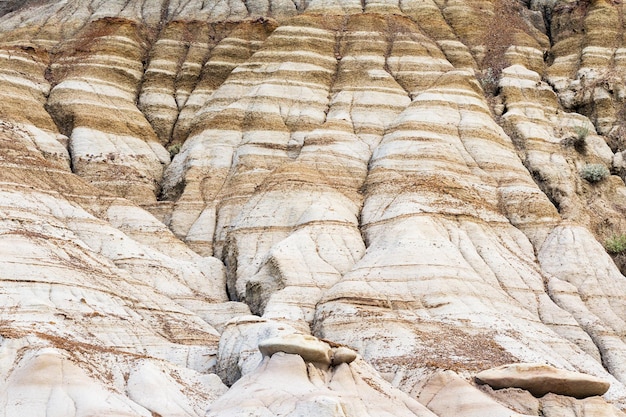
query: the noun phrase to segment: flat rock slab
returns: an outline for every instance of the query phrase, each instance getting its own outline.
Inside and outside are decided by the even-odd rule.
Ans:
[[[479,373],[475,377],[478,383],[490,385],[493,389],[510,388],[519,388],[527,390],[536,397],[540,397],[550,393],[574,397],[579,399],[603,394],[609,389],[610,383],[599,378],[586,374],[565,370],[561,370],[545,364],[519,363],[493,368]]]
[[[277,352],[282,352],[290,354],[299,354],[305,361],[327,365],[331,364],[332,351],[330,345],[312,336],[297,333],[284,336],[276,337],[264,340],[258,344],[258,348],[264,356],[270,357]]]

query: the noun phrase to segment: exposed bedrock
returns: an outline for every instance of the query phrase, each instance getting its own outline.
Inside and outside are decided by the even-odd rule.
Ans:
[[[623,416],[626,398],[626,190],[624,4],[616,1],[488,0],[215,0],[33,1],[0,1],[0,381],[0,415],[253,416]],[[522,363],[557,372],[529,385],[519,374]],[[516,374],[486,381],[483,371],[502,366]],[[581,379],[591,390],[563,389],[563,376]]]

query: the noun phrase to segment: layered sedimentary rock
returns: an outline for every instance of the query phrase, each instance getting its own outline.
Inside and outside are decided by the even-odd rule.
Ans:
[[[575,372],[559,370],[553,367],[541,364],[521,364],[508,365],[483,371],[476,375],[476,379],[481,383],[488,384],[495,389],[510,388],[521,388],[538,397],[542,397],[549,392],[577,398],[583,398],[603,395],[608,389],[610,384],[598,378]]]
[[[232,386],[230,391],[212,404],[206,416],[236,416],[244,414],[294,416],[307,415],[330,416],[343,415],[347,417],[366,416],[379,416],[434,417],[435,415],[424,406],[404,393],[391,387],[389,383],[378,376],[369,372],[367,367],[351,366],[344,364],[327,371],[321,370],[303,360],[301,356],[285,354],[281,352],[263,361],[255,371],[243,377]]]
[[[624,111],[624,5],[614,1],[465,0],[445,1],[316,0],[116,1],[9,1],[0,3],[0,373],[3,378],[0,415],[257,416],[322,415],[326,416],[621,415],[626,405],[626,259],[613,244],[608,254],[602,244],[626,234]],[[584,380],[603,381],[604,395],[580,400],[548,380],[541,394],[524,385],[479,385],[473,377],[486,369],[527,361],[585,374]],[[592,165],[600,176],[585,176]]]

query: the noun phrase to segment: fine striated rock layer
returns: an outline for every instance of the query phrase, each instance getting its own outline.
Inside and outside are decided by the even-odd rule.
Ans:
[[[624,416],[626,406],[626,210],[625,3],[606,0],[215,0],[39,1],[0,1],[0,377],[0,416],[297,416]],[[486,382],[485,370],[525,363],[598,382],[591,390],[564,389],[560,378],[543,378],[540,384]]]

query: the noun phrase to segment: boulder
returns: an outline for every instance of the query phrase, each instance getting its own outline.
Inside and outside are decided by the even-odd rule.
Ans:
[[[343,347],[334,348],[331,361],[333,366],[336,366],[340,364],[344,363],[348,364],[354,361],[357,357],[357,352],[351,349],[341,346]]]
[[[263,355],[270,357],[277,352],[281,352],[300,355],[306,361],[328,366],[331,364],[332,351],[330,345],[312,336],[295,333],[293,334],[267,339],[259,343],[259,349]]]
[[[582,373],[558,369],[545,364],[520,363],[516,364],[505,365],[484,371],[475,376],[478,383],[490,385],[493,389],[509,388],[513,387],[527,390],[535,396],[540,397],[548,393],[552,393],[574,397],[579,399],[597,395],[602,395],[609,389],[610,383],[599,378]]]

